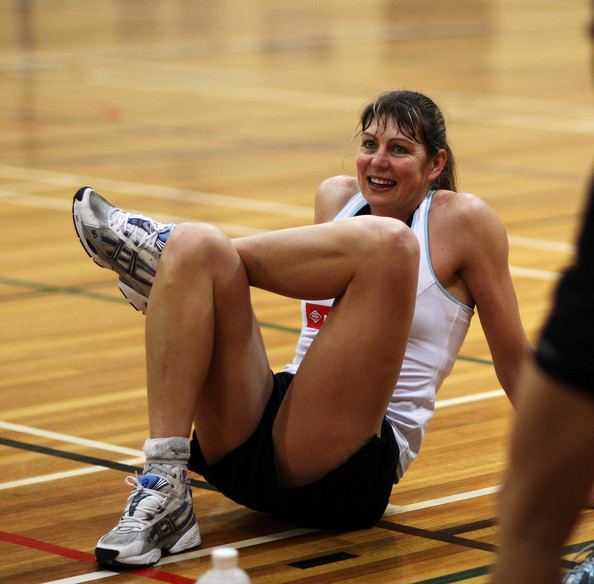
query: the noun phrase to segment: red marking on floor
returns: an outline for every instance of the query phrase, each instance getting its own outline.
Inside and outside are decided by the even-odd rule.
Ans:
[[[21,535],[0,531],[0,541],[5,541],[19,546],[26,547],[53,554],[88,563],[96,563],[94,555],[89,553],[38,540]],[[172,584],[194,584],[195,580],[190,578],[169,573],[153,568],[144,568],[140,569],[126,570],[125,573],[129,573]]]

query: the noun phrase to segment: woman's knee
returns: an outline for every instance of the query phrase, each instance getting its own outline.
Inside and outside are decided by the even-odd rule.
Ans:
[[[170,273],[178,271],[184,272],[199,267],[202,271],[226,267],[227,259],[235,254],[234,249],[228,237],[217,227],[206,223],[182,223],[177,225],[168,240],[159,264],[160,271],[166,265]]]
[[[361,216],[356,224],[360,232],[356,234],[358,250],[364,254],[362,263],[371,273],[376,272],[386,278],[391,273],[400,278],[407,272],[416,273],[418,269],[419,253],[419,246],[417,238],[412,231],[402,222],[392,218],[372,216]]]

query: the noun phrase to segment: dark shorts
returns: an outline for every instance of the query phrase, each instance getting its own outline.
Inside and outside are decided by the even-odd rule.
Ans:
[[[576,261],[564,274],[557,288],[551,313],[543,329],[535,354],[535,359],[539,366],[551,376],[576,388],[587,392],[594,397],[594,181],[591,187],[590,197],[580,236]]]
[[[374,437],[348,460],[313,484],[298,488],[287,489],[280,486],[277,479],[272,438],[272,426],[279,407],[289,388],[293,375],[283,372],[275,375],[273,391],[258,427],[247,441],[212,466],[205,462],[195,433],[191,443],[190,469],[200,474],[226,496],[238,503],[255,510],[268,513],[278,518],[287,520],[296,525],[319,528],[364,528],[373,526],[381,517],[388,503],[393,485],[396,481],[396,474],[399,451],[393,432],[385,419],[380,437]]]

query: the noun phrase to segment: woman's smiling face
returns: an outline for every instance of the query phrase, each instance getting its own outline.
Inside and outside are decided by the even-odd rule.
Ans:
[[[373,214],[391,216],[406,221],[424,197],[432,180],[437,176],[443,167],[442,159],[446,152],[441,151],[433,159],[429,159],[424,145],[403,134],[393,120],[374,120],[360,136],[360,146],[356,161],[358,178],[361,191],[371,208]]]

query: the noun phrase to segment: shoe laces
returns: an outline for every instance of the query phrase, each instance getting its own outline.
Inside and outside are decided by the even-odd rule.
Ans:
[[[151,524],[155,516],[164,510],[168,501],[172,497],[171,493],[153,489],[146,487],[138,480],[138,476],[126,476],[125,483],[134,488],[128,499],[126,507],[118,525],[117,530],[122,529],[135,531],[139,531]]]
[[[127,212],[117,208],[113,208],[108,218],[110,226],[116,233],[123,233],[137,248],[141,249],[154,247],[159,236],[163,232],[169,229],[169,225],[163,225],[151,219],[144,216]],[[137,221],[130,221],[134,219]]]
[[[145,463],[142,474],[154,474],[167,479],[172,485],[176,481],[180,481],[186,485],[188,482],[188,472],[186,468],[178,464],[171,464],[167,462],[156,462],[152,461]]]

